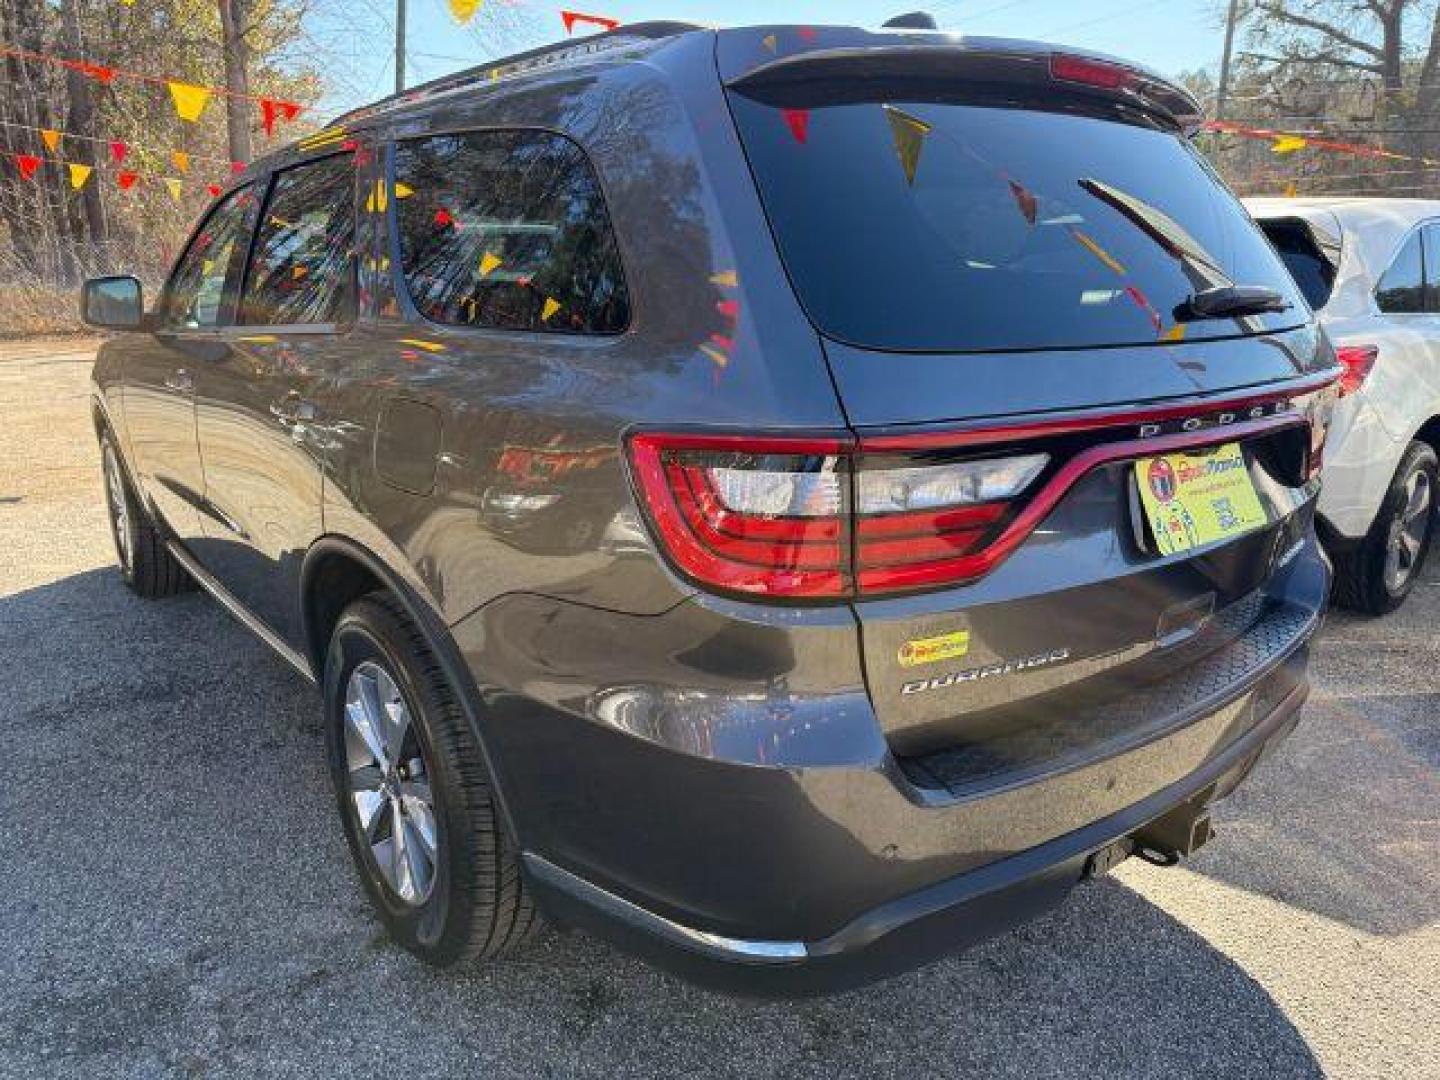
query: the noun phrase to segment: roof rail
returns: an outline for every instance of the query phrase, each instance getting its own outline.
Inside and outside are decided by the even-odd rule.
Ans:
[[[613,30],[575,40],[566,40],[508,56],[432,80],[352,110],[330,121],[327,127],[347,125],[403,104],[408,104],[478,83],[494,81],[505,76],[529,70],[571,63],[607,50],[621,48],[640,40],[661,40],[687,32],[704,29],[702,25],[676,21],[648,21],[621,26]]]

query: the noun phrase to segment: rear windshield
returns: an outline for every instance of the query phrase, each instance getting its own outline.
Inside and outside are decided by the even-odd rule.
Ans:
[[[896,351],[985,351],[1130,345],[1252,333],[1294,326],[1306,319],[1304,306],[1275,252],[1195,150],[1181,136],[1133,121],[935,100],[872,100],[794,109],[772,97],[762,101],[732,92],[734,115],[785,265],[808,313],[821,332],[853,345]],[[1231,284],[1275,288],[1294,306],[1278,315],[1184,323],[1186,299],[1198,290]]]
[[[1335,278],[1335,267],[1320,249],[1308,229],[1302,222],[1291,219],[1273,219],[1260,221],[1261,227],[1270,240],[1311,307],[1317,311],[1323,308],[1330,298]]]

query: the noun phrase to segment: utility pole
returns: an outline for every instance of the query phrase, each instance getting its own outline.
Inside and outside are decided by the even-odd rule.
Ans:
[[[1234,36],[1238,19],[1239,0],[1229,0],[1228,10],[1223,43],[1223,51],[1213,119],[1220,120],[1224,118],[1230,86]]]
[[[395,48],[395,94],[403,93],[405,86],[405,70],[406,58],[405,53],[406,31],[407,0],[397,0],[395,31],[396,35]]]

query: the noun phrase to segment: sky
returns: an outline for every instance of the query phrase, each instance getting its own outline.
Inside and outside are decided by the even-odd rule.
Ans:
[[[408,0],[407,83],[413,84],[504,55],[564,38],[561,7],[629,22],[664,19],[728,25],[775,23],[877,25],[896,14],[923,8],[935,15],[942,27],[980,35],[1014,36],[1088,47],[1147,64],[1169,75],[1218,64],[1222,41],[1219,0],[893,0],[568,0],[484,0],[471,22],[461,27],[450,14],[448,0]],[[312,18],[306,26],[307,45],[326,58],[325,69],[336,86],[318,110],[322,116],[374,100],[394,90],[394,0],[349,0]]]

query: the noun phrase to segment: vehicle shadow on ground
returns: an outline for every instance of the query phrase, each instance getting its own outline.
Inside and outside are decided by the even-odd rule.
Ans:
[[[960,956],[863,991],[797,1003],[727,998],[674,980],[582,934],[549,932],[514,960],[443,973],[427,970],[386,940],[354,881],[330,794],[315,693],[203,595],[147,604],[127,594],[112,571],[103,569],[0,599],[0,648],[13,707],[0,711],[0,739],[11,752],[12,772],[0,791],[10,871],[0,902],[0,967],[11,1005],[0,1019],[0,1061],[24,1075],[368,1074],[385,1061],[416,1075],[837,1077],[898,1075],[1057,1076],[1318,1076],[1322,1072],[1300,1034],[1261,986],[1198,935],[1117,882],[1086,885],[1061,910]]]

